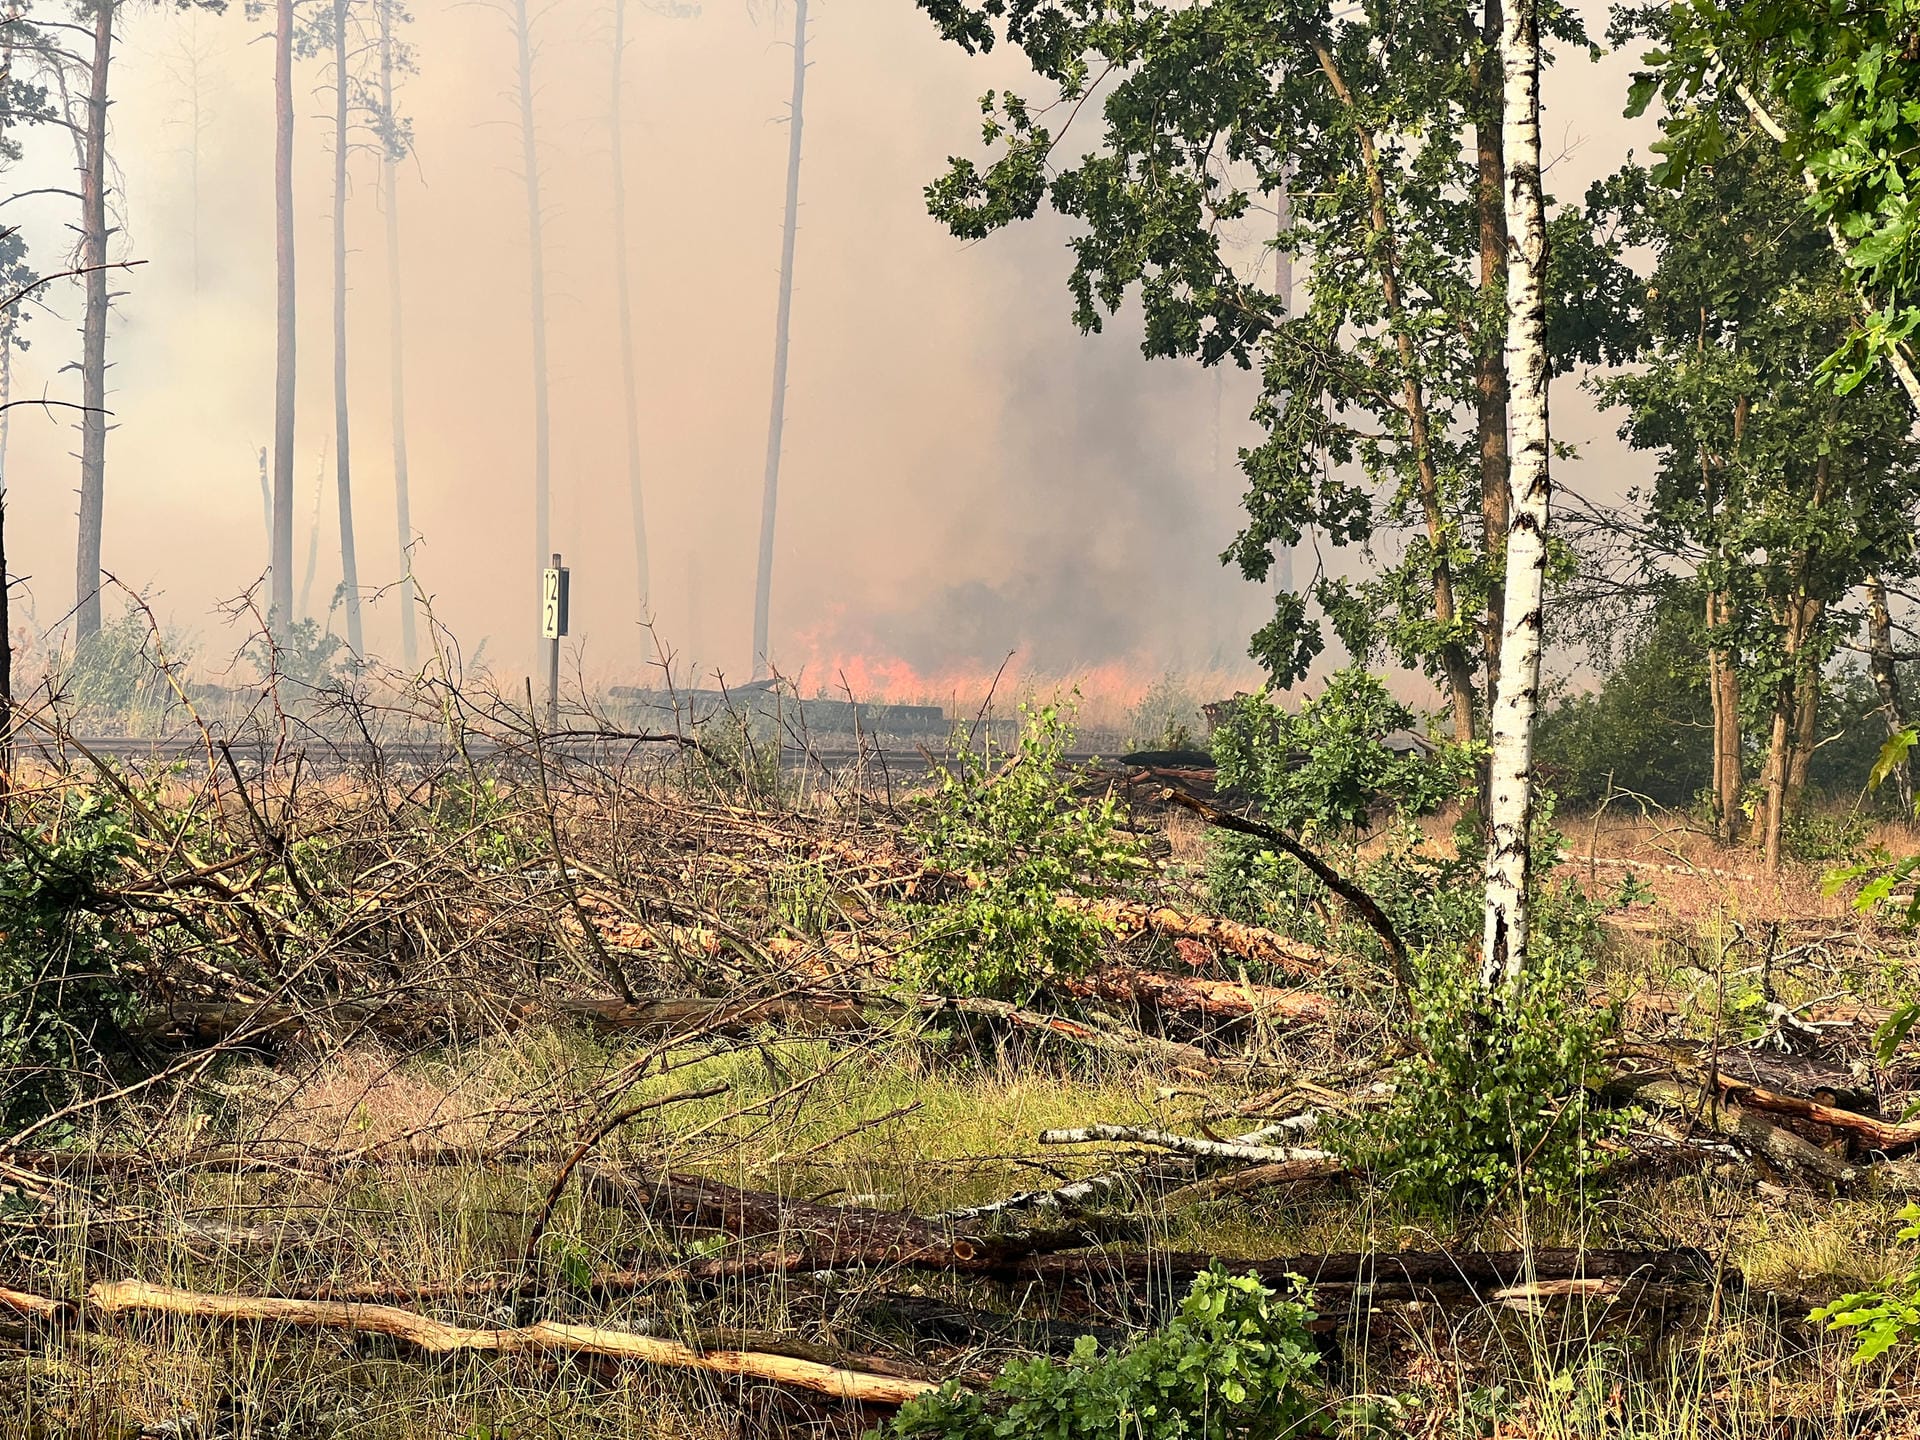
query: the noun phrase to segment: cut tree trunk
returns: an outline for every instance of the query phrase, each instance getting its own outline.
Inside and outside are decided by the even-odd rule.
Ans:
[[[1501,44],[1504,84],[1504,146],[1508,164],[1506,209],[1510,246],[1507,291],[1507,360],[1512,389],[1510,408],[1515,444],[1511,475],[1514,502],[1506,553],[1506,595],[1499,686],[1492,713],[1486,899],[1481,982],[1487,991],[1512,987],[1527,962],[1530,830],[1533,806],[1532,739],[1538,697],[1550,498],[1548,402],[1549,372],[1545,333],[1546,231],[1541,187],[1539,115],[1539,0],[1512,0],[1504,16]]]
[[[115,7],[111,0],[97,0],[93,22],[93,42],[85,120],[80,254],[85,293],[82,360],[83,404],[76,570],[75,637],[83,643],[99,633],[102,621],[101,572],[106,434],[106,355],[109,297],[107,274],[108,217],[106,208],[108,83]]]
[[[535,573],[550,563],[550,427],[542,206],[534,103],[533,50],[528,0],[514,0],[513,13],[517,43],[519,99],[529,255],[529,283],[532,393],[534,417],[534,485],[533,504]]]
[[[403,299],[400,262],[400,240],[396,158],[391,138],[383,147],[382,184],[384,195],[386,257],[389,298],[389,348],[393,459],[398,547],[405,578],[400,599],[400,611],[403,661],[410,673],[417,666],[416,589],[412,579],[411,549],[414,542],[410,505],[404,365]],[[378,11],[382,114],[391,127],[394,114],[393,63],[395,0],[379,0]]]
[[[273,463],[273,501],[269,620],[283,641],[294,620],[293,522],[295,498],[296,307],[293,181],[293,72],[294,0],[276,0],[275,49],[275,202],[276,326]]]
[[[335,112],[333,247],[333,361],[336,467],[340,552],[348,647],[357,661],[365,656],[351,495],[351,457],[348,382],[347,318],[347,248],[346,229],[347,163],[350,135],[347,23],[349,18],[349,0],[333,0]]]
[[[624,61],[626,0],[614,0],[614,19],[610,121],[612,226],[628,477],[636,571],[638,618],[644,625],[650,618],[650,570],[641,460],[637,384],[635,367],[623,141]]]
[[[763,498],[755,600],[752,675],[763,679],[770,670],[770,603],[780,462],[784,422],[804,112],[805,54],[808,0],[795,0],[795,24],[793,42],[793,69],[781,265],[776,316],[772,388],[763,487]]]

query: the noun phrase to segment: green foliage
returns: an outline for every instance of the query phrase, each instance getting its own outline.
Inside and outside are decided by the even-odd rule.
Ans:
[[[66,674],[59,681],[58,690],[62,698],[91,723],[111,722],[136,732],[144,721],[158,717],[174,700],[167,667],[179,665],[189,656],[183,638],[174,632],[156,635],[146,612],[130,601],[119,615],[105,622],[97,633],[77,644]]]
[[[503,870],[522,864],[546,848],[546,838],[532,831],[522,807],[510,789],[493,776],[472,776],[456,773],[433,786],[428,805],[428,822],[433,831],[452,840],[471,863],[482,869]]]
[[[1678,595],[1658,607],[1639,633],[1619,648],[1620,657],[1595,691],[1563,698],[1540,716],[1534,738],[1536,771],[1565,804],[1595,805],[1611,792],[1630,791],[1657,804],[1677,808],[1687,806],[1709,778],[1712,758],[1712,708],[1705,681],[1705,639],[1692,594]]]
[[[1847,1294],[1830,1305],[1814,1309],[1808,1317],[1813,1323],[1824,1323],[1828,1331],[1854,1331],[1859,1339],[1852,1363],[1865,1364],[1897,1344],[1910,1342],[1920,1335],[1920,1268],[1911,1268],[1866,1291]],[[1898,1214],[1905,1223],[1895,1238],[1905,1243],[1920,1240],[1920,1206],[1909,1203]]]
[[[1462,796],[1471,774],[1471,755],[1458,747],[1441,747],[1435,755],[1390,750],[1384,742],[1392,732],[1412,729],[1415,717],[1374,676],[1355,666],[1334,674],[1323,692],[1290,714],[1271,702],[1266,691],[1239,701],[1212,737],[1220,785],[1256,797],[1269,823],[1302,836],[1351,835],[1378,812],[1408,817],[1428,814]]]
[[[133,1012],[126,970],[144,957],[145,945],[129,914],[112,900],[113,882],[135,852],[135,835],[120,804],[107,789],[73,787],[33,814],[18,805],[9,843],[0,852],[0,1071],[10,1078],[0,1097],[0,1116],[15,1121],[70,1089],[104,1042]]]
[[[1188,688],[1169,671],[1155,682],[1132,708],[1128,717],[1128,733],[1134,749],[1181,750],[1195,747],[1195,728],[1202,723],[1199,703]]]
[[[700,745],[689,753],[688,778],[694,793],[747,804],[778,803],[783,791],[779,743],[770,723],[749,711],[727,706],[719,710],[699,724],[696,733]]]
[[[1656,260],[1637,307],[1642,337],[1633,366],[1592,383],[1596,394],[1623,412],[1620,434],[1636,449],[1658,453],[1654,484],[1636,497],[1645,507],[1645,532],[1637,537],[1638,563],[1654,583],[1666,583],[1675,557],[1694,567],[1686,592],[1717,595],[1726,618],[1701,638],[1733,656],[1748,696],[1791,712],[1795,686],[1815,680],[1852,622],[1844,603],[1869,574],[1908,574],[1915,562],[1912,513],[1920,494],[1920,448],[1912,439],[1906,395],[1881,376],[1841,396],[1816,383],[1821,364],[1858,322],[1858,300],[1824,233],[1805,207],[1798,175],[1766,138],[1746,133],[1711,164],[1678,171],[1671,189],[1633,165],[1593,189],[1592,207],[1613,218],[1625,243],[1650,248]]]
[[[1256,371],[1258,440],[1241,452],[1247,522],[1222,558],[1259,583],[1303,537],[1392,556],[1377,576],[1350,586],[1324,579],[1307,594],[1282,591],[1250,650],[1281,686],[1300,680],[1326,642],[1313,600],[1357,658],[1384,654],[1436,676],[1472,670],[1502,555],[1485,553],[1478,383],[1500,363],[1505,317],[1497,285],[1483,285],[1472,128],[1499,114],[1499,69],[1477,0],[1420,0],[1384,8],[1267,0],[918,0],[944,36],[971,52],[1016,49],[1031,71],[1032,91],[993,90],[980,105],[981,159],[961,154],[927,190],[931,213],[960,237],[978,238],[1051,209],[1071,224],[1073,321],[1091,332],[1124,307],[1138,305],[1145,353]],[[1576,209],[1552,217],[1549,322],[1556,364],[1608,356],[1625,274]],[[1250,241],[1286,249],[1310,269],[1293,296],[1279,294],[1245,256]],[[1586,43],[1573,6],[1543,8],[1546,35],[1573,49]],[[1289,229],[1275,236],[1271,218],[1283,185],[1292,197]]]
[[[1274,1440],[1306,1433],[1322,1407],[1312,1384],[1318,1356],[1306,1327],[1313,1314],[1303,1305],[1280,1300],[1254,1276],[1232,1277],[1218,1267],[1196,1278],[1176,1317],[1163,1329],[1104,1356],[1091,1338],[1082,1338],[1064,1363],[1044,1358],[1009,1363],[986,1391],[967,1390],[953,1382],[905,1405],[881,1435],[897,1440]]]
[[[1135,873],[1142,863],[1137,846],[1118,829],[1117,808],[1111,794],[1090,803],[1075,793],[1075,777],[1063,764],[1074,730],[1057,705],[1021,709],[1025,724],[1016,748],[1005,764],[995,767],[992,749],[957,746],[955,764],[943,771],[936,791],[919,802],[912,833],[935,867],[966,876],[967,889],[950,900],[908,907],[921,925],[913,954],[921,982],[945,993],[1026,999],[1038,993],[1056,976],[1079,974],[1090,968],[1110,927],[1100,916],[1055,904],[1056,894],[1095,896]]]
[[[1398,1068],[1392,1104],[1367,1116],[1344,1140],[1354,1158],[1384,1176],[1394,1193],[1415,1204],[1473,1208],[1518,1199],[1553,1203],[1573,1193],[1593,1166],[1593,1142],[1605,1126],[1590,1104],[1587,1087],[1604,1073],[1603,1044],[1614,1018],[1589,1006],[1583,987],[1584,970],[1571,947],[1556,943],[1542,927],[1516,990],[1492,1006],[1456,952],[1431,953],[1418,962],[1411,1035],[1418,1052]]]
[[[1842,394],[1863,382],[1888,350],[1908,343],[1920,323],[1920,211],[1913,203],[1920,151],[1920,5],[1908,0],[1688,0],[1629,12],[1646,17],[1664,44],[1644,58],[1649,69],[1634,78],[1633,104],[1638,110],[1662,94],[1669,110],[1662,177],[1674,180],[1715,164],[1733,142],[1731,82],[1742,83],[1785,133],[1784,164],[1812,178],[1808,209],[1822,226],[1831,224],[1840,235],[1850,282],[1868,297],[1863,323],[1839,335],[1826,371]]]
[[[263,678],[274,673],[296,686],[321,687],[334,678],[343,659],[344,640],[308,617],[282,628],[270,639],[262,638],[250,652],[250,657]]]

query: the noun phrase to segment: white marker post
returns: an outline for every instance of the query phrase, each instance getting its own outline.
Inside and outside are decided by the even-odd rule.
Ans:
[[[568,634],[570,573],[562,564],[562,555],[553,553],[550,567],[542,571],[542,601],[541,634],[549,643],[549,661],[547,709],[547,727],[550,732],[558,730],[558,697],[560,654],[560,638]]]

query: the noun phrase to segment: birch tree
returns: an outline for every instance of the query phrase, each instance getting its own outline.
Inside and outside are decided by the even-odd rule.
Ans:
[[[1538,701],[1551,488],[1548,399],[1550,372],[1546,327],[1547,228],[1541,181],[1539,0],[1508,0],[1501,33],[1500,57],[1504,78],[1505,217],[1509,243],[1506,283],[1507,369],[1511,390],[1511,508],[1506,540],[1505,597],[1498,683],[1491,718],[1486,905],[1480,981],[1488,993],[1513,986],[1526,964],[1529,936],[1528,885],[1533,804],[1532,739]]]
[[[1256,369],[1262,382],[1252,417],[1264,435],[1243,453],[1246,522],[1222,557],[1256,583],[1277,580],[1282,555],[1319,548],[1360,552],[1357,579],[1312,572],[1275,594],[1273,615],[1248,648],[1281,687],[1303,679],[1332,634],[1358,659],[1420,668],[1440,686],[1456,737],[1479,739],[1500,632],[1507,482],[1507,355],[1502,338],[1506,222],[1497,3],[1417,0],[1391,12],[1248,0],[1046,6],[919,0],[946,36],[970,51],[1019,46],[1041,83],[1040,94],[996,91],[983,102],[984,162],[962,155],[929,188],[930,209],[955,235],[972,241],[1050,207],[1074,225],[1070,282],[1075,324],[1096,331],[1131,297],[1140,303],[1143,353]],[[1617,354],[1613,315],[1624,282],[1576,206],[1555,210],[1550,321],[1558,364]],[[1290,310],[1272,283],[1271,248],[1294,254],[1304,270],[1303,303]],[[1552,38],[1571,45],[1583,37],[1573,14],[1551,10]],[[1286,225],[1273,225],[1290,176],[1294,201]]]
[[[775,531],[784,422],[804,111],[808,0],[795,0],[792,79],[780,272],[775,324],[772,385],[763,486],[761,524],[756,575],[752,667],[753,678],[764,678],[769,670],[769,630]]]

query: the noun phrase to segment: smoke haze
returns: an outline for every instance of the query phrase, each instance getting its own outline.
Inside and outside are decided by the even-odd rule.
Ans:
[[[1070,325],[1064,228],[1047,221],[962,246],[926,217],[921,187],[975,140],[980,92],[1022,78],[1010,56],[982,63],[941,42],[909,0],[828,0],[813,23],[772,646],[781,669],[903,692],[990,670],[1016,649],[1029,672],[1206,670],[1250,676],[1245,639],[1268,615],[1268,595],[1216,562],[1236,528],[1251,381],[1139,358],[1132,325],[1085,340]],[[208,633],[215,603],[256,583],[267,561],[257,453],[271,438],[273,322],[271,49],[258,22],[129,7],[114,72],[113,149],[121,178],[115,256],[143,263],[115,278],[104,566],[181,625]],[[734,3],[671,19],[635,4],[628,15],[626,175],[655,617],[661,637],[700,668],[747,676],[785,150],[789,12],[757,22]],[[416,129],[400,188],[416,569],[441,621],[509,674],[531,667],[538,578],[527,574],[532,454],[525,237],[509,20],[482,5],[422,0],[407,36],[419,59],[401,100]],[[553,539],[573,569],[574,638],[589,676],[638,681],[654,651],[638,615],[626,482],[607,167],[611,16],[603,0],[558,0],[536,24],[553,387]],[[300,361],[295,559],[303,561],[321,485],[317,610],[338,584],[331,446],[329,117],[320,61],[305,62],[297,117]],[[355,498],[362,586],[394,586],[403,570],[393,516],[385,262],[375,154],[355,155],[349,209]],[[55,626],[71,605],[75,435],[59,412],[14,411],[7,463],[10,560],[37,625]],[[1599,137],[1575,148],[1551,183],[1568,196],[1621,159],[1621,61],[1599,69],[1563,60],[1576,102],[1548,133]],[[79,289],[58,283],[25,328],[33,347],[16,361],[13,395],[77,399]],[[36,195],[11,207],[44,270],[69,247],[73,201]],[[51,127],[31,134],[11,189],[72,185],[71,144]],[[1564,389],[1559,436],[1612,453],[1611,428]],[[392,591],[367,608],[369,648],[397,657],[399,616]]]

